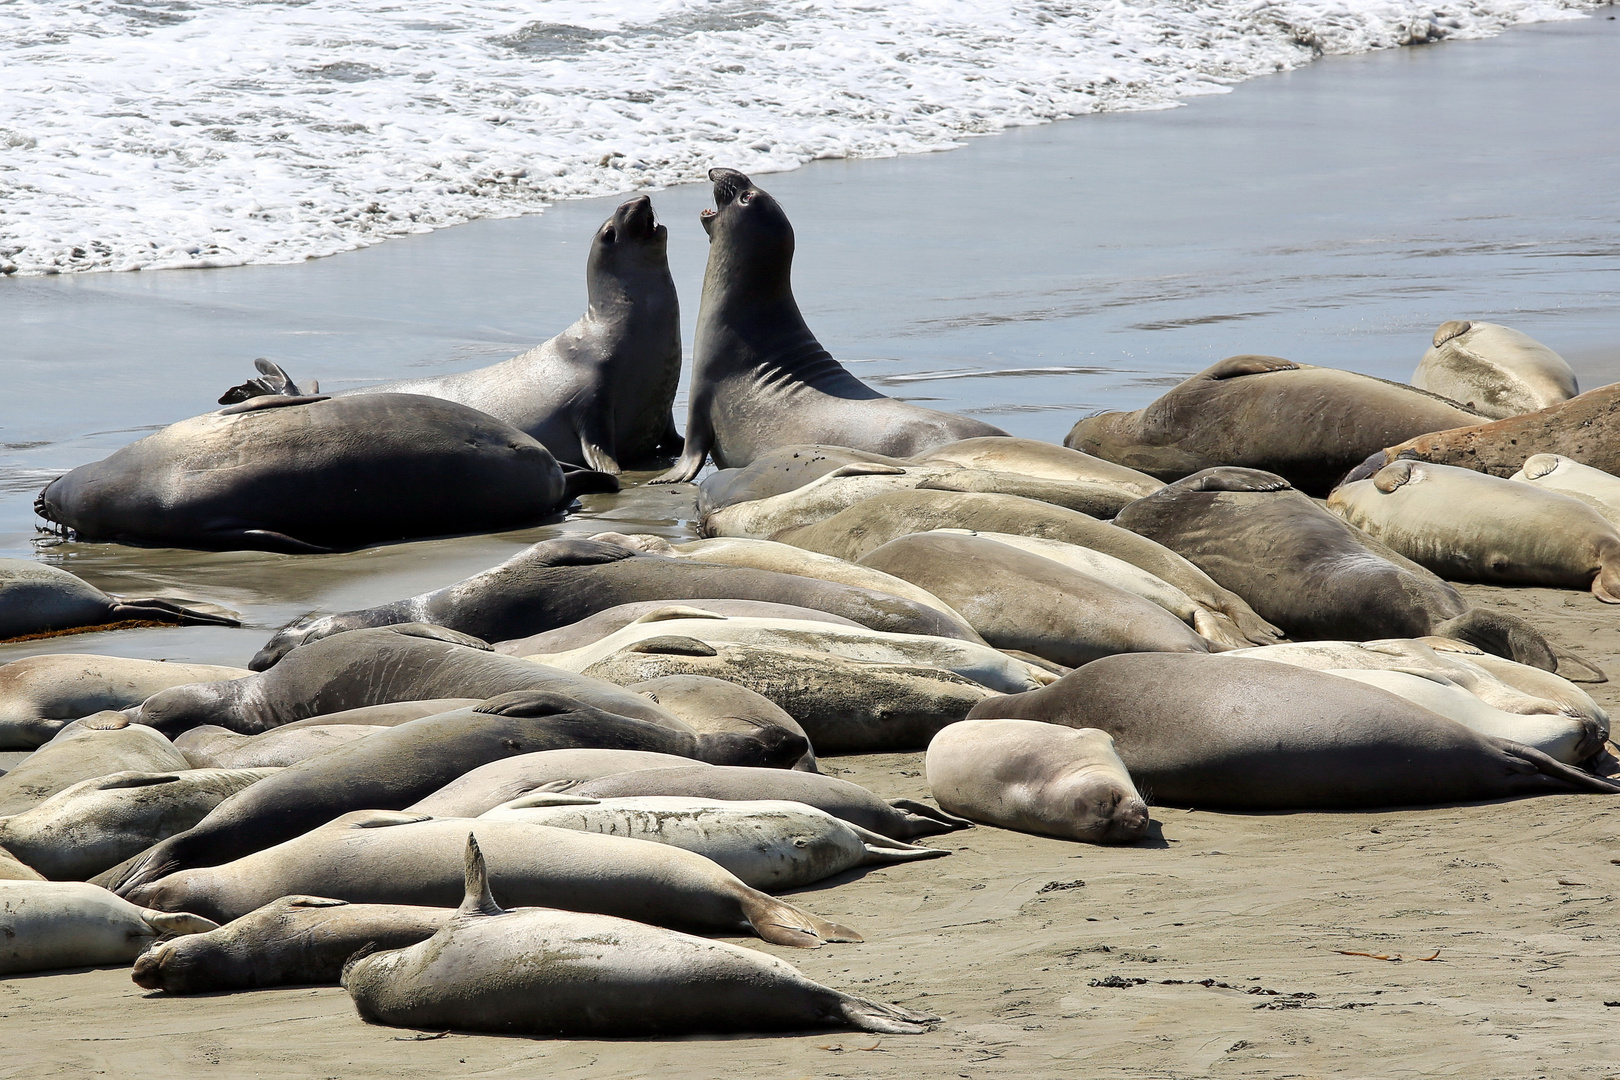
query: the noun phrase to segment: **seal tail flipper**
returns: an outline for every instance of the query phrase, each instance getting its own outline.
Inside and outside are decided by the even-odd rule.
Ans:
[[[1509,614],[1474,608],[1431,628],[1432,635],[1457,639],[1499,656],[1548,671],[1555,671],[1558,665],[1553,649],[1542,634],[1525,621]]]
[[[866,852],[862,865],[878,865],[939,857],[951,854],[948,850],[926,848],[890,838],[846,821],[845,825],[861,839]]]
[[[1609,679],[1604,671],[1572,651],[1554,645],[1553,650],[1557,664],[1557,673],[1572,682],[1583,683],[1605,683]]]
[[[234,404],[261,396],[301,396],[317,392],[318,384],[312,382],[308,391],[300,389],[280,366],[265,358],[255,358],[254,365],[262,376],[232,387],[225,392],[217,402],[223,405]]]
[[[487,866],[474,834],[469,832],[465,856],[465,892],[463,901],[457,911],[457,917],[499,916],[506,913],[494,900],[489,885]]]
[[[136,599],[119,598],[113,610],[121,619],[143,619],[187,626],[204,625],[239,627],[242,623],[231,614],[218,614],[197,608],[185,606],[176,601],[164,598],[149,597]]]
[[[141,912],[142,919],[155,930],[172,935],[183,935],[209,932],[220,928],[219,924],[203,917],[186,912],[170,913],[144,907]]]
[[[571,502],[580,495],[598,493],[614,493],[620,491],[620,484],[616,475],[617,467],[611,470],[584,469],[576,466],[559,463],[563,473],[564,487],[564,502]]]
[[[1489,738],[1488,740],[1503,750],[1517,773],[1534,775],[1552,782],[1554,790],[1612,794],[1620,794],[1620,783],[1594,774],[1576,766],[1565,764],[1534,748],[1505,739]]]
[[[745,917],[750,927],[764,940],[774,944],[803,948],[815,948],[826,942],[862,942],[864,937],[852,929],[820,918],[782,900],[744,886],[746,893],[740,898]]]
[[[940,1022],[941,1017],[839,993],[839,1003],[836,1012],[849,1026],[865,1031],[888,1034],[920,1034],[929,1031],[931,1026]]]
[[[976,824],[968,819],[951,814],[941,809],[919,801],[907,798],[888,799],[889,804],[895,808],[907,812],[915,818],[940,826],[919,832],[914,835],[927,835],[971,828]]]
[[[1594,596],[1602,602],[1612,604],[1620,604],[1620,563],[1611,560],[1605,562],[1593,579],[1591,589]]]

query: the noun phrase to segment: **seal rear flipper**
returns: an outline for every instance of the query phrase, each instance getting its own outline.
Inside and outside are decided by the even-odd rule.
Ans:
[[[933,1025],[941,1021],[940,1017],[845,994],[839,994],[840,1001],[836,1013],[851,1027],[876,1033],[897,1034],[919,1034],[928,1032]]]
[[[298,387],[281,367],[268,359],[263,357],[254,359],[254,366],[261,374],[260,378],[251,379],[227,390],[217,402],[223,405],[228,405],[263,396],[305,396],[306,392]],[[318,383],[312,382],[308,394],[318,393]]]
[[[559,463],[563,476],[564,486],[563,503],[569,503],[581,495],[597,493],[614,493],[620,491],[621,487],[616,475],[618,471],[616,463],[611,471],[600,471]]]
[[[1596,598],[1605,603],[1620,604],[1620,565],[1611,560],[1605,562],[1594,577],[1591,584],[1591,591]]]
[[[1553,648],[1539,631],[1523,620],[1509,614],[1474,608],[1431,628],[1431,634],[1460,640],[1493,654],[1548,671],[1556,671],[1558,664]]]
[[[1609,679],[1604,671],[1572,651],[1554,645],[1553,650],[1557,664],[1556,673],[1572,682],[1583,683],[1605,683]]]
[[[1487,737],[1488,741],[1503,751],[1512,772],[1521,775],[1534,776],[1548,781],[1551,790],[1614,794],[1620,794],[1620,783],[1596,775],[1578,767],[1560,762],[1541,751],[1506,739]]]
[[[490,889],[486,864],[474,834],[469,831],[465,855],[465,889],[463,901],[455,914],[462,918],[499,916],[507,913],[495,902]]]
[[[868,830],[859,830],[863,838],[866,855],[860,865],[881,865],[941,857],[952,854],[947,850],[921,847],[883,837]]]
[[[974,827],[975,823],[968,819],[951,814],[941,809],[919,801],[907,798],[887,799],[890,806],[906,812],[914,817],[942,826],[916,835],[926,835],[943,832],[955,831]]]
[[[825,942],[860,942],[864,940],[859,933],[847,927],[821,919],[786,902],[745,886],[746,892],[740,899],[746,920],[761,939],[774,944],[803,948],[817,948]]]
[[[163,598],[150,597],[135,599],[118,598],[112,612],[122,619],[162,621],[188,626],[197,625],[208,625],[238,627],[242,625],[240,621],[232,616],[216,614],[196,608],[184,606],[175,601]]]
[[[220,928],[220,924],[200,916],[184,912],[170,913],[144,907],[141,912],[142,919],[155,929],[166,934],[183,935],[209,932]]]

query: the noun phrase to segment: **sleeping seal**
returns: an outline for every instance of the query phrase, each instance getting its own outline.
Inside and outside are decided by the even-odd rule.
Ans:
[[[1555,454],[1536,454],[1526,459],[1521,469],[1508,478],[1575,498],[1585,503],[1612,525],[1620,528],[1620,477]]]
[[[240,626],[236,618],[184,606],[173,600],[158,598],[124,599],[107,594],[65,570],[30,560],[0,558],[0,642],[69,633],[154,625],[201,625]]]
[[[1406,557],[1451,580],[1478,581],[1588,589],[1601,601],[1620,604],[1620,531],[1579,499],[1467,469],[1410,460],[1397,460],[1367,479],[1342,485],[1328,499],[1328,509]]]
[[[1258,660],[1207,655],[1134,653],[1102,658],[1039,690],[982,702],[972,718],[1020,718],[1108,732],[1135,782],[1165,804],[1218,809],[1271,810],[1340,809],[1430,805],[1559,792],[1620,793],[1620,786],[1518,744],[1485,736],[1383,690],[1324,673]]]
[[[1551,349],[1520,332],[1501,325],[1477,321],[1453,320],[1443,323],[1434,333],[1432,347],[1424,354],[1410,382],[1413,386],[1461,403],[1493,420],[1530,413],[1566,400],[1579,394],[1577,379],[1567,362]]]
[[[1274,357],[1245,355],[1227,358],[1180,384],[1145,408],[1132,413],[1107,412],[1079,420],[1064,441],[1065,445],[1170,481],[1213,467],[1229,465],[1274,471],[1308,494],[1325,494],[1341,476],[1378,447],[1432,431],[1482,422],[1482,415],[1432,394],[1369,376],[1301,364]]]
[[[886,397],[855,378],[822,347],[806,325],[790,287],[795,233],[780,205],[742,173],[727,169],[712,169],[716,208],[700,218],[711,242],[693,349],[693,373],[684,453],[674,467],[653,483],[692,481],[711,455],[720,469],[743,466],[776,446],[821,442],[903,458],[970,437],[1007,435],[1003,430],[978,421],[922,408]]]
[[[166,933],[197,933],[216,929],[218,924],[190,913],[157,911],[133,905],[102,888],[87,883],[0,880],[0,976],[66,968],[128,964],[157,936]]]
[[[538,751],[499,759],[471,770],[404,809],[409,812],[441,817],[476,817],[497,806],[552,784],[572,784],[607,775],[646,769],[664,769],[696,765],[706,768],[718,768],[680,756],[650,751],[587,748]]]
[[[618,490],[614,477],[584,470],[563,471],[545,446],[500,420],[453,402],[408,393],[348,397],[260,397],[169,426],[50,482],[35,500],[35,512],[79,539],[218,550],[248,549],[292,553],[330,552],[413,538],[497,531],[535,525],[564,508],[581,492]]]
[[[388,1025],[575,1038],[691,1035],[701,1033],[849,1027],[894,1034],[924,1032],[936,1017],[847,995],[812,982],[783,961],[752,950],[607,916],[541,909],[505,911],[494,901],[478,840],[466,840],[464,900],[453,918],[429,940],[402,950],[361,956],[343,968],[342,981],[363,1020]],[[511,895],[497,873],[495,883],[504,897]]]
[[[25,658],[0,666],[0,749],[29,749],[45,743],[70,721],[103,711],[120,710],[136,705],[163,689],[188,683],[220,681],[249,675],[246,669],[82,654],[51,654]]]
[[[108,711],[75,721],[0,778],[0,816],[18,814],[40,803],[52,795],[82,781],[122,771],[164,773],[190,768],[186,758],[166,737],[151,728],[133,723],[122,713]]]

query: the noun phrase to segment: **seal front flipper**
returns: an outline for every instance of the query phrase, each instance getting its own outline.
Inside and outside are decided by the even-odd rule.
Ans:
[[[1167,486],[1186,490],[1212,492],[1217,491],[1270,493],[1291,488],[1290,483],[1279,475],[1261,470],[1226,466],[1207,469]]]
[[[589,403],[575,422],[575,433],[579,441],[586,464],[592,469],[617,476],[622,470],[615,453],[616,442],[611,405],[606,394],[599,394],[597,400]]]
[[[1207,369],[1194,378],[1221,380],[1244,376],[1299,369],[1300,365],[1282,358],[1271,356],[1247,354],[1228,357]]]
[[[617,478],[617,465],[611,470],[585,469],[559,462],[558,464],[563,474],[565,503],[571,502],[580,495],[596,493],[614,493],[620,490],[621,486]]]
[[[671,469],[649,482],[655,484],[692,482],[702,469],[714,444],[714,435],[710,422],[694,401],[689,418],[682,455]]]

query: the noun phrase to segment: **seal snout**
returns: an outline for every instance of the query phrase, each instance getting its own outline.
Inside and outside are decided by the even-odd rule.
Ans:
[[[735,170],[716,168],[710,170],[709,177],[713,184],[716,207],[717,212],[736,200],[753,186],[749,177]]]
[[[1142,799],[1128,796],[1119,803],[1103,837],[1104,842],[1115,843],[1132,843],[1141,840],[1147,831],[1150,819],[1149,809]]]
[[[612,242],[615,238],[614,233],[626,239],[648,240],[657,238],[666,232],[665,227],[658,222],[650,197],[646,195],[638,195],[619,206],[604,233],[604,239]]]

